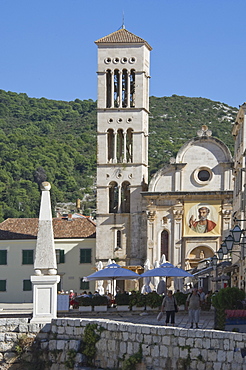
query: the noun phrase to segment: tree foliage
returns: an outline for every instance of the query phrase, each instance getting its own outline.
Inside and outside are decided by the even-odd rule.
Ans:
[[[31,98],[23,93],[19,94],[0,90],[0,221],[10,217],[38,217],[40,197],[39,183],[47,179],[52,185],[52,202],[53,206],[58,202],[75,202],[77,198],[81,198],[84,213],[89,213],[91,208],[95,208],[96,149],[96,102],[89,100],[82,101],[78,99],[70,102]],[[205,123],[213,131],[213,135],[223,140],[232,151],[233,143],[231,135],[231,129],[237,110],[220,103],[201,98],[189,98],[178,96],[157,98],[150,97],[150,119],[149,154],[150,174],[154,173],[174,156],[182,145],[190,138],[196,136],[196,132]],[[85,193],[90,196],[85,198]]]

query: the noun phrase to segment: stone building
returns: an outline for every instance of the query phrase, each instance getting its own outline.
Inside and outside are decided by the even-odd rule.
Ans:
[[[245,156],[246,144],[245,140],[246,136],[246,102],[240,106],[234,125],[232,133],[235,139],[234,154],[234,175],[235,179],[233,203],[233,217],[234,225],[239,225],[242,230],[246,230],[246,190],[245,186],[246,182],[246,175],[245,171],[246,165]],[[245,290],[246,284],[246,249],[245,238],[241,246],[235,245],[233,249],[235,253],[232,253],[232,286],[236,286]]]
[[[97,136],[98,140],[97,161],[97,238],[96,259],[105,262],[111,257],[127,265],[138,265],[142,263],[146,255],[146,237],[143,231],[146,221],[146,215],[142,207],[142,197],[141,192],[145,189],[148,179],[148,128],[149,106],[149,67],[151,46],[145,41],[123,28],[95,42],[98,47],[98,102],[97,125],[98,129]]]
[[[224,143],[212,136],[212,132],[204,125],[198,132],[197,137],[187,142],[179,151],[176,158],[168,165],[159,170],[148,185],[148,138],[150,45],[142,39],[123,28],[96,41],[98,49],[98,115],[97,194],[97,221],[96,260],[106,262],[109,258],[117,260],[120,264],[134,267],[143,265],[147,257],[152,265],[164,254],[171,263],[187,268],[196,267],[199,261],[213,256],[220,246],[221,240],[230,231],[233,190],[232,173],[233,161],[229,150]]]

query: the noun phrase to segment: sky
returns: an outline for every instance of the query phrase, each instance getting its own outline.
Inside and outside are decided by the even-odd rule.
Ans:
[[[245,38],[246,0],[34,0],[0,0],[0,52],[1,56],[0,73],[0,89],[20,93],[25,93],[31,97],[70,101],[77,99],[97,99],[97,48],[94,41],[122,28],[123,21],[127,30],[144,39],[152,46],[150,74],[150,95],[158,97],[177,95],[192,97],[201,97],[227,104],[233,107],[237,107],[246,101],[246,92],[244,88],[244,73],[246,57]]]

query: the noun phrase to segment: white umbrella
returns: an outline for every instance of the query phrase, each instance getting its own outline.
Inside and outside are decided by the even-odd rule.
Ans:
[[[160,279],[160,277],[152,277],[151,280],[153,287],[154,285],[154,290],[158,291],[157,290],[157,289]],[[154,266],[154,268],[156,268],[160,266],[160,265],[159,261],[155,261]]]
[[[145,278],[144,279],[144,285],[142,286],[141,293],[143,294],[151,292],[151,289],[149,285],[151,280],[151,278],[149,277]],[[144,267],[144,272],[148,272],[146,271],[150,270],[150,262],[148,258],[145,262]]]
[[[103,295],[104,293],[103,280],[99,280],[98,282],[97,280],[97,290],[100,295]],[[98,271],[102,270],[103,269],[103,265],[102,261],[99,261],[96,266]]]
[[[166,259],[166,257],[164,253],[161,257],[160,264],[161,265],[167,262]]]
[[[111,293],[114,297],[115,293],[115,289],[114,282],[111,281],[113,280],[109,280],[107,281],[106,292]],[[115,263],[115,261],[113,261],[110,259],[109,259],[107,264],[106,267],[112,264],[113,263]]]

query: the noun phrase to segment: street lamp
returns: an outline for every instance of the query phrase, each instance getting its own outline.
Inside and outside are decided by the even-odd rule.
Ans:
[[[231,234],[226,237],[221,246],[221,247],[217,253],[220,259],[223,259],[223,256],[226,255],[239,254],[239,257],[241,269],[241,275],[240,273],[241,278],[241,280],[243,275],[245,279],[245,274],[242,272],[243,270],[242,260],[246,257],[245,251],[246,247],[246,237],[245,233],[246,231],[245,229],[241,229],[241,228],[238,224],[234,226],[232,230],[230,230]],[[241,246],[241,250],[232,250],[235,245]],[[239,221],[246,221],[246,220],[236,220]]]
[[[241,236],[244,232],[245,231],[241,229],[239,225],[235,225],[233,229],[231,231],[234,243],[237,244],[241,243],[240,242]]]
[[[223,253],[222,246],[217,252],[219,259],[220,260],[222,260],[224,255],[224,251]]]
[[[223,249],[223,253],[225,254],[232,253],[241,253],[241,258],[244,258],[244,249],[246,246],[246,237],[244,234],[245,230],[240,228],[240,226],[236,224],[232,230],[230,235],[226,237],[221,246],[224,245],[227,247]],[[233,246],[236,245],[241,245],[241,251],[233,251]],[[227,252],[226,250],[227,248]]]

